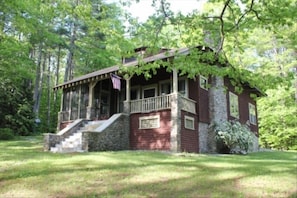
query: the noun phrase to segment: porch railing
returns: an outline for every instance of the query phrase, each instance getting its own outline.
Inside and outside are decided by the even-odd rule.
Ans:
[[[171,107],[172,98],[172,94],[167,94],[169,95],[165,95],[154,97],[136,100],[132,100],[131,102],[130,111],[132,113],[136,113],[154,111],[165,109],[170,109]],[[179,95],[179,104],[181,105],[181,109],[188,112],[196,114],[196,103],[195,101],[185,97],[181,95]]]
[[[66,121],[74,120],[79,119],[88,119],[87,116],[88,110],[90,114],[90,118],[88,118],[93,120],[98,119],[105,119],[108,117],[107,114],[104,114],[100,113],[100,109],[92,107],[89,111],[87,108],[81,108],[79,113],[78,110],[71,110],[63,111],[59,112],[60,120],[61,122]]]
[[[132,100],[130,105],[130,112],[133,113],[146,112],[159,110],[172,108],[171,107],[171,95],[169,94],[170,95],[165,95],[154,97],[136,100]]]
[[[130,112],[133,113],[137,113],[155,111],[166,109],[170,109],[172,106],[172,99],[173,94],[169,94],[167,95],[163,95],[155,97],[147,98],[143,99],[133,100],[130,103]],[[179,104],[181,109],[188,112],[195,114],[196,114],[196,103],[195,101],[185,97],[181,95],[178,95]],[[77,119],[77,112],[75,111],[64,111],[60,112],[60,121],[66,121],[73,119]],[[99,110],[94,108],[91,108],[91,119],[97,119],[101,117],[98,117]],[[80,112],[80,118],[86,118],[86,110],[84,110]]]

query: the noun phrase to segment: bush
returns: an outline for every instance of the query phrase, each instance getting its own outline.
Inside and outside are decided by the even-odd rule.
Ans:
[[[13,129],[7,128],[0,128],[0,140],[9,140],[14,139],[14,134],[12,130]]]
[[[248,126],[244,125],[237,121],[227,121],[229,122],[224,122],[220,124],[215,124],[214,126],[215,136],[218,146],[219,151],[222,152],[236,153],[245,154],[248,152],[249,148],[253,146],[253,134],[248,127]]]

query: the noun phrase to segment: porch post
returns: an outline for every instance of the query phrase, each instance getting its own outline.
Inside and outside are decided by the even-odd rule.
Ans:
[[[58,118],[57,127],[57,131],[60,131],[60,127],[61,123],[63,120],[62,115],[63,117],[63,106],[64,92],[62,88],[62,91],[60,105],[60,111],[58,113]],[[57,95],[58,90],[54,91],[56,92]]]
[[[69,97],[68,112],[69,112],[68,115],[68,121],[72,120],[71,119],[71,117],[72,109],[71,111],[72,103],[72,98],[73,92],[72,87],[70,88]]]
[[[78,119],[82,118],[80,117],[81,105],[81,90],[82,86],[81,85],[77,86],[79,87],[78,100],[78,113],[77,117],[78,115],[77,119]]]
[[[176,94],[178,93],[178,76],[177,71],[174,67],[173,72],[173,93]]]
[[[91,82],[89,83],[88,102],[87,113],[86,118],[89,120],[91,120],[92,111],[93,97],[94,88],[97,83],[98,82]]]
[[[131,77],[127,77],[126,79],[125,77],[126,83],[126,99],[124,103],[124,112],[129,114],[130,112],[130,81]]]
[[[181,114],[179,102],[178,91],[178,76],[177,71],[174,67],[173,72],[173,93],[171,97],[171,130],[170,137],[171,151],[176,152],[180,152],[181,150],[181,139],[180,135],[181,131]]]

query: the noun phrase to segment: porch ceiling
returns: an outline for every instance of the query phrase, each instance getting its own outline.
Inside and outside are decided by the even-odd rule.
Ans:
[[[114,66],[106,68],[87,74],[74,79],[61,84],[53,88],[55,90],[57,90],[61,88],[66,88],[93,81],[106,79],[110,77],[110,74],[113,73],[117,74],[119,67],[117,66]]]

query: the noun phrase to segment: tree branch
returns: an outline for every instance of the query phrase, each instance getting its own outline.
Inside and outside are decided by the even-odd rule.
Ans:
[[[169,14],[166,12],[165,5],[165,0],[160,0],[161,6],[161,11],[164,16],[158,29],[157,29],[155,38],[154,45],[155,45],[158,39],[159,35],[161,31],[162,30],[167,18],[169,18]]]
[[[223,18],[226,10],[229,5],[229,4],[231,0],[227,0],[219,17],[220,23],[220,42],[218,48],[216,52],[216,56],[217,55],[222,51],[225,37],[224,26],[224,20]]]

